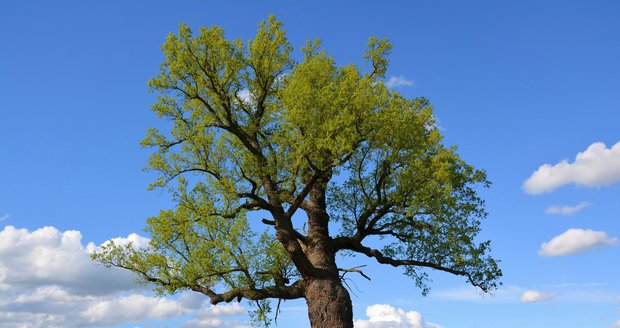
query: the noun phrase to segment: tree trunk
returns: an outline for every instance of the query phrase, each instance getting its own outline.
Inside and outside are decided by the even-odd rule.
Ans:
[[[349,294],[337,276],[335,279],[314,279],[308,282],[306,286],[306,300],[308,307],[308,314],[312,328],[353,328],[352,303]]]
[[[348,292],[341,282],[335,259],[335,253],[329,233],[329,215],[326,210],[326,203],[325,190],[329,177],[322,181],[318,181],[310,191],[310,203],[305,209],[308,216],[308,235],[305,245],[305,254],[314,267],[315,273],[312,277],[307,277],[307,282],[305,288],[305,297],[308,307],[308,314],[312,328],[353,328],[352,302]]]

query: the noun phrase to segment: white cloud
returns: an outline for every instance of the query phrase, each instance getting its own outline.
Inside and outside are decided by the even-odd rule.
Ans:
[[[1,216],[0,217],[0,221],[2,221],[6,220],[10,218],[10,215],[9,214],[5,214]]]
[[[595,231],[588,229],[578,229],[572,228],[548,241],[542,244],[538,254],[545,256],[563,256],[581,253],[593,248],[618,244],[618,239],[609,237],[604,231]]]
[[[197,308],[187,306],[182,300],[185,294],[178,299],[159,297],[154,297],[142,294],[133,294],[118,296],[84,296],[72,294],[58,287],[50,286],[39,288],[34,291],[24,291],[20,294],[7,297],[4,293],[0,293],[2,300],[0,304],[0,328],[17,327],[78,327],[105,326],[133,322],[163,320],[185,315],[193,315],[185,327],[210,327],[203,322],[219,323],[213,327],[241,327],[244,323],[238,320],[229,320],[228,318],[242,316],[248,313],[237,303],[205,307],[200,306],[208,303],[205,296],[201,305]]]
[[[608,186],[620,180],[620,142],[616,143],[613,147],[607,148],[605,144],[600,142],[596,142],[591,145],[583,152],[578,153],[573,163],[564,160],[555,165],[545,164],[541,166],[524,182],[523,187],[526,192],[532,194],[538,194],[552,191],[557,188],[569,184],[575,184],[580,186],[593,187]]]
[[[240,99],[243,100],[244,103],[251,103],[252,101],[252,96],[249,90],[247,89],[241,89],[237,94]]]
[[[224,327],[247,328],[251,328],[248,326],[235,320],[223,320],[227,317],[236,317],[247,314],[247,310],[237,303],[232,303],[230,304],[206,307],[197,312],[194,318],[183,325],[182,328],[192,328],[215,327]]]
[[[45,286],[39,287],[28,293],[18,294],[13,301],[19,304],[30,304],[40,302],[56,303],[61,302],[87,302],[94,301],[98,299],[96,296],[71,294],[58,286],[52,285],[50,286]]]
[[[589,206],[591,204],[588,202],[580,202],[582,203],[572,206],[552,206],[546,209],[545,213],[548,214],[571,215],[574,214]]]
[[[556,292],[544,292],[533,290],[526,290],[522,295],[520,299],[521,303],[528,303],[548,301],[552,300],[559,294]]]
[[[56,315],[39,313],[17,312],[0,312],[0,327],[5,328],[13,328],[17,327],[24,328],[41,328],[46,327],[50,328],[75,327],[75,325],[69,326],[63,326],[64,322],[64,316],[60,315]]]
[[[111,242],[118,246],[122,246],[126,245],[131,244],[133,248],[141,249],[148,248],[149,246],[150,239],[141,236],[135,233],[131,233],[128,237],[119,237],[113,238],[104,242],[101,246],[105,246],[110,244]],[[90,242],[87,248],[88,253],[91,253],[95,248],[93,244]]]
[[[57,285],[76,293],[93,295],[98,294],[108,294],[123,290],[127,290],[135,287],[133,275],[128,272],[117,270],[109,270],[103,267],[95,265],[91,260],[88,252],[96,247],[91,243],[84,247],[81,242],[82,235],[79,231],[72,230],[61,232],[52,227],[44,227],[31,232],[25,229],[18,229],[12,226],[6,226],[0,233],[0,286],[7,286],[27,288],[35,288],[47,285]],[[97,283],[92,283],[95,278]]]
[[[368,320],[355,320],[354,324],[356,328],[441,328],[441,326],[433,323],[425,322],[419,312],[415,311],[408,311],[385,304],[376,304],[368,307],[367,306],[366,313]]]
[[[184,293],[175,298],[165,297],[154,298],[144,286],[135,286],[132,273],[118,269],[108,269],[98,265],[90,260],[90,253],[98,247],[92,243],[86,245],[82,244],[81,232],[72,230],[62,232],[52,227],[46,227],[32,231],[6,226],[0,233],[0,328],[19,327],[27,328],[50,327],[85,327],[107,325],[148,320],[161,320],[185,315],[195,320],[205,317],[221,321],[222,327],[243,326],[243,321],[226,319],[246,312],[238,303],[228,305],[203,307],[207,303],[208,297],[195,293]],[[130,242],[137,247],[146,247],[149,240],[134,233],[125,238],[113,238],[116,244],[126,244]]]
[[[620,328],[620,320],[615,321],[614,323],[610,324],[609,328]]]
[[[89,323],[100,325],[111,325],[125,322],[129,322],[145,320],[155,320],[182,315],[187,313],[188,309],[184,308],[180,302],[164,298],[159,298],[149,297],[139,294],[132,294],[132,295],[111,299],[101,300],[90,304],[86,310],[81,313],[81,316],[86,319]]]
[[[411,80],[407,79],[403,76],[402,75],[400,76],[391,76],[385,84],[388,88],[392,88],[404,86],[413,86],[414,82]]]

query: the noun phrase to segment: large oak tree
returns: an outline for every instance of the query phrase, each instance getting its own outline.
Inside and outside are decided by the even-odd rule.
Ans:
[[[366,53],[367,71],[353,65],[337,66],[315,40],[302,47],[303,59],[296,62],[281,23],[271,16],[260,25],[254,40],[227,40],[220,27],[202,28],[195,37],[185,24],[162,45],[165,58],[158,75],[148,83],[159,96],[152,109],[172,126],[164,132],[150,128],[142,145],[155,149],[147,166],[160,177],[150,187],[170,189],[177,206],[146,220],[151,239],[148,249],[110,243],[92,257],[106,265],[128,269],[166,294],[189,289],[206,295],[213,304],[245,299],[256,303],[258,319],[266,319],[270,300],[306,299],[311,327],[353,327],[352,303],[335,254],[364,255],[389,266],[400,267],[426,294],[429,269],[463,276],[468,283],[488,292],[497,286],[501,273],[495,260],[489,256],[489,241],[476,241],[481,219],[485,217],[484,203],[475,189],[489,185],[484,172],[465,163],[452,148],[444,146],[428,100],[421,98],[408,99],[385,86],[384,79],[391,45],[384,39],[370,38]]]

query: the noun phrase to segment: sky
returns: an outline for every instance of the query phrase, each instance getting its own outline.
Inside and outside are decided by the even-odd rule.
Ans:
[[[148,127],[162,124],[149,109],[156,96],[148,91],[146,81],[155,75],[162,60],[160,44],[183,21],[195,30],[200,26],[221,25],[229,38],[251,39],[259,22],[272,13],[282,22],[298,59],[304,40],[318,38],[339,65],[354,63],[364,67],[363,54],[369,36],[386,37],[394,44],[385,82],[406,97],[427,97],[432,103],[447,145],[458,145],[459,154],[470,163],[486,171],[493,185],[482,192],[490,216],[484,221],[479,238],[492,240],[493,256],[501,260],[503,286],[491,295],[482,295],[461,278],[431,271],[431,292],[425,297],[401,271],[362,258],[354,260],[373,281],[351,275],[355,327],[477,328],[620,327],[620,83],[620,3],[616,1],[344,1],[336,2],[236,1],[231,3],[207,1],[0,1],[0,327],[249,327],[248,303],[235,303],[213,307],[202,295],[188,293],[156,298],[147,286],[133,284],[131,273],[94,266],[88,254],[107,241],[146,243],[145,218],[173,205],[168,193],[145,190],[156,176],[143,171],[150,151],[138,146]],[[278,321],[278,327],[309,327],[304,301],[284,302]]]

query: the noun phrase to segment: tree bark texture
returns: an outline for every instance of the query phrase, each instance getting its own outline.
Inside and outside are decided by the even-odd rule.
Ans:
[[[343,285],[339,275],[335,259],[335,251],[328,230],[329,216],[326,210],[325,193],[326,181],[320,181],[310,193],[311,202],[305,209],[308,216],[308,236],[305,248],[305,253],[315,269],[315,275],[307,280],[305,288],[305,297],[308,307],[308,314],[312,328],[353,328],[352,302],[349,293]]]
[[[314,279],[308,282],[305,288],[306,292],[305,296],[308,307],[308,314],[312,328],[353,328],[353,324],[352,303],[348,292],[342,284],[337,276],[335,279]]]

